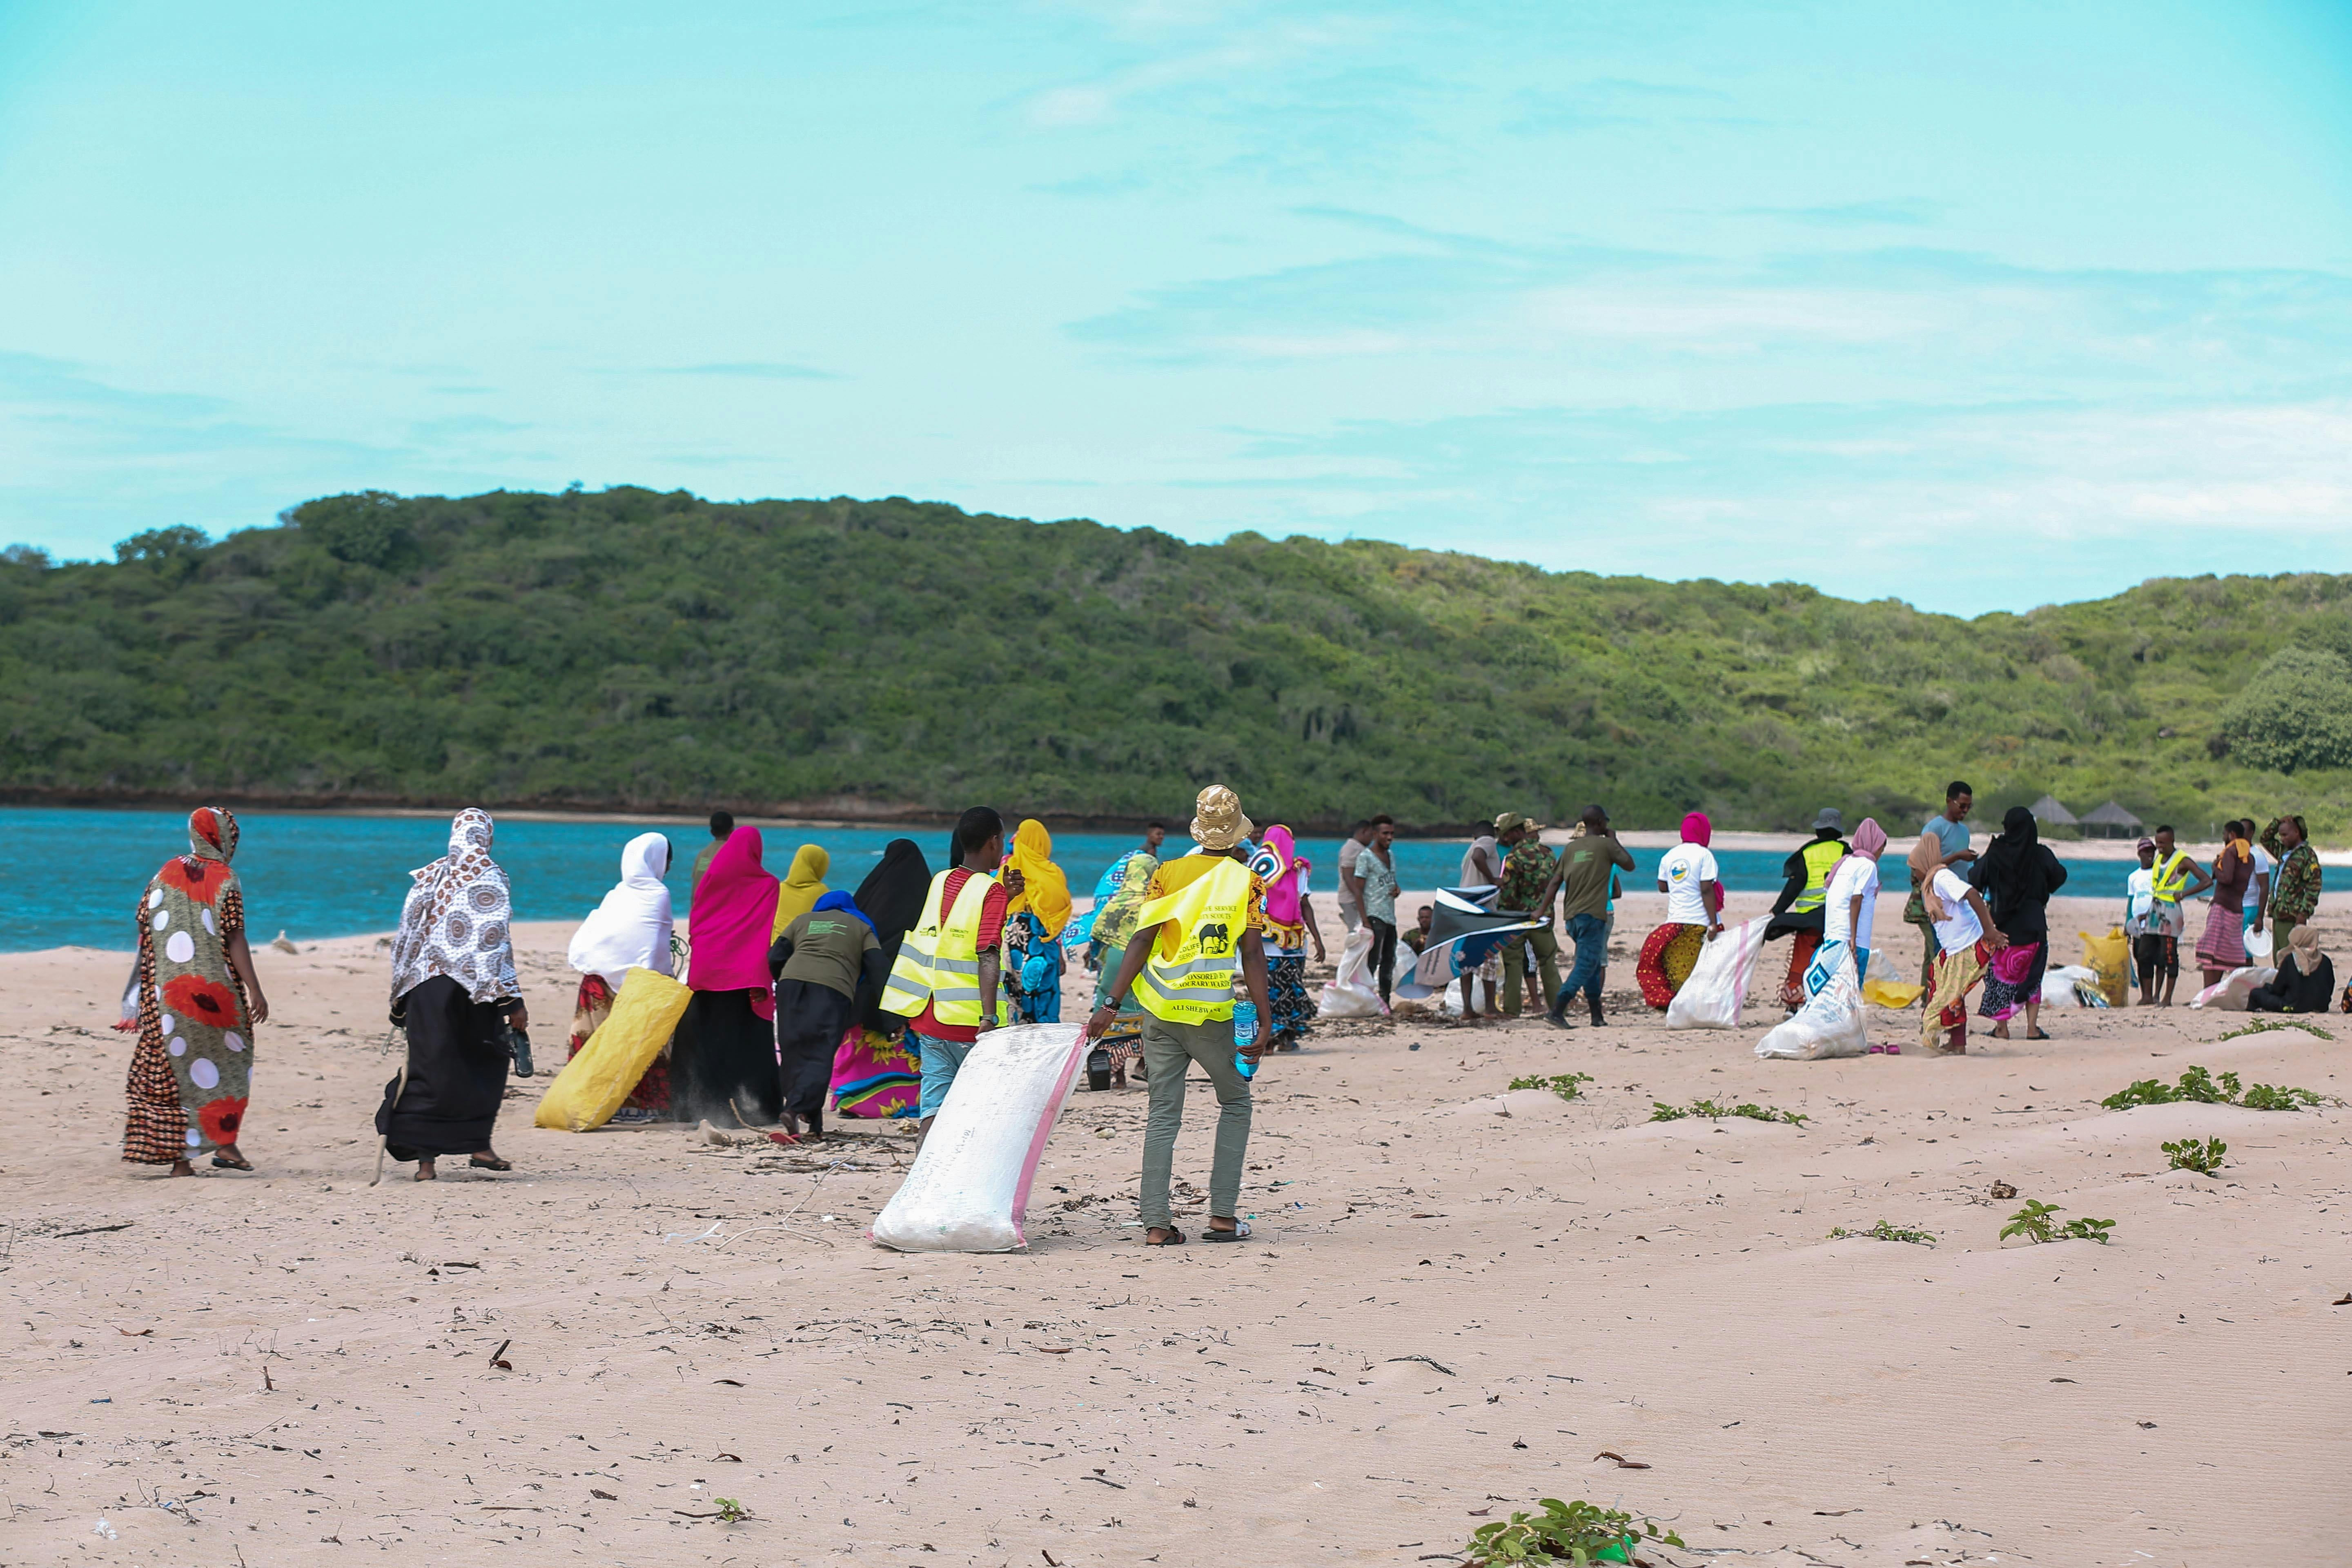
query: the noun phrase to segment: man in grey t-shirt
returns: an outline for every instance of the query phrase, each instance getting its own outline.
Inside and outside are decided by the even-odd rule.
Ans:
[[[1972,788],[1964,781],[1955,781],[1948,785],[1944,810],[1922,825],[1922,840],[1932,836],[1937,842],[1940,862],[1960,868],[1960,874],[1966,876],[1965,866],[1978,858],[1970,847],[1970,833],[1965,820],[1972,805]],[[1924,945],[1921,983],[1924,989],[1932,989],[1931,967],[1937,947],[1933,922],[1927,914],[1920,886],[1934,870],[1932,866],[1923,874],[1914,857],[1911,890],[1904,910],[1904,921],[1920,930]]]
[[[1362,879],[1357,861],[1373,837],[1373,826],[1369,820],[1357,822],[1351,829],[1349,837],[1342,843],[1338,860],[1338,905],[1344,926],[1349,931],[1359,929],[1362,922]]]

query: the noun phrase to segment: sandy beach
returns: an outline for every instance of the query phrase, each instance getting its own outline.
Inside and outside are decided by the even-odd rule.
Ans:
[[[1135,1221],[1142,1091],[1076,1095],[1045,1156],[1024,1256],[895,1256],[863,1237],[908,1157],[908,1125],[864,1126],[803,1149],[703,1147],[685,1127],[559,1134],[529,1124],[544,1078],[513,1087],[497,1141],[515,1172],[370,1186],[375,1103],[400,1063],[386,1037],[383,949],[370,937],[257,953],[277,1016],[260,1033],[246,1148],[259,1173],[173,1181],[118,1161],[128,1037],[110,1031],[126,955],[82,949],[0,956],[12,1005],[0,1051],[27,1111],[0,1159],[8,1321],[0,1563],[292,1567],[398,1555],[441,1563],[1411,1563],[1447,1559],[1476,1526],[1549,1496],[1629,1507],[1683,1535],[1652,1563],[2192,1564],[2352,1561],[2351,1382],[2352,1110],[2277,1113],[2195,1103],[2104,1111],[2102,1095],[2191,1066],[2352,1096],[2351,1019],[2218,1042],[2247,1017],[2180,1009],[2047,1012],[2048,1042],[1975,1040],[1964,1059],[1920,1055],[1916,1014],[1874,1014],[1873,1033],[1907,1053],[1816,1064],[1757,1061],[1787,947],[1767,946],[1739,1031],[1670,1034],[1633,997],[1631,954],[1663,901],[1644,893],[1621,905],[1612,1028],[1449,1025],[1421,1016],[1326,1026],[1261,1073],[1244,1207],[1254,1244],[1145,1251]],[[542,1069],[560,1058],[575,978],[562,962],[568,924],[517,929]],[[2116,1221],[2112,1244],[2000,1245],[1996,1232],[2024,1197]],[[1804,1123],[1650,1119],[1652,1103],[1706,1098],[1797,1111]],[[1198,1089],[1179,1157],[1180,1213],[1200,1215],[1211,1118]],[[2059,960],[2116,918],[2113,901],[2056,900]],[[2219,1176],[2168,1172],[2161,1142],[2226,1138]],[[1916,947],[1891,896],[1878,914],[1885,975],[1916,970]],[[2340,967],[2352,956],[2352,902],[2331,895],[2319,921]],[[1829,1235],[1884,1221],[1936,1233],[1935,1247]],[[1576,1100],[1507,1087],[1516,1075],[1592,1074]]]

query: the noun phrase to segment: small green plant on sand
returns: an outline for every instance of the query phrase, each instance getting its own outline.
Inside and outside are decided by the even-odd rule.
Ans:
[[[750,1517],[750,1510],[738,1500],[729,1498],[719,1498],[714,1500],[719,1517],[723,1523],[731,1524],[738,1523]]]
[[[2170,1169],[2190,1171],[2202,1174],[2211,1174],[2224,1164],[2227,1145],[2220,1138],[2200,1141],[2192,1139],[2161,1144],[2162,1152],[2169,1157]]]
[[[1684,1542],[1671,1531],[1661,1531],[1652,1521],[1580,1500],[1571,1503],[1543,1498],[1539,1513],[1517,1511],[1507,1521],[1485,1524],[1474,1531],[1465,1554],[1472,1568],[1489,1568],[1502,1564],[1632,1563],[1638,1546],[1647,1539],[1682,1549]]]
[[[2314,1023],[2298,1018],[2262,1018],[2226,1032],[2218,1037],[2217,1043],[2260,1034],[2287,1029],[2300,1030],[2325,1040],[2333,1041],[2336,1037],[2330,1031]]]
[[[1801,1126],[1810,1118],[1802,1114],[1744,1102],[1737,1105],[1724,1105],[1708,1099],[1696,1099],[1682,1108],[1654,1100],[1653,1121],[1664,1121],[1693,1117],[1713,1119],[1738,1118]]]
[[[1834,1228],[1828,1236],[1832,1239],[1853,1237],[1907,1243],[1933,1247],[1937,1239],[1935,1234],[1923,1229],[1897,1226],[1883,1219],[1866,1230],[1854,1231],[1841,1227]]]
[[[2259,1084],[2242,1085],[2237,1073],[2225,1070],[2217,1080],[2202,1067],[2191,1066],[2182,1073],[2176,1085],[2168,1085],[2158,1079],[2137,1080],[2099,1102],[2107,1110],[2124,1110],[2138,1106],[2186,1102],[2236,1105],[2261,1110],[2298,1110],[2328,1103],[2328,1098],[2305,1089]]]
[[[2058,1206],[2029,1199],[1999,1234],[2003,1241],[2021,1235],[2037,1245],[2070,1239],[2084,1239],[2105,1244],[2116,1222],[2110,1219],[2077,1218],[2059,1225],[2052,1216],[2063,1211]]]
[[[1581,1085],[1595,1081],[1592,1074],[1570,1073],[1550,1077],[1525,1076],[1514,1079],[1508,1086],[1511,1090],[1534,1089],[1549,1089],[1562,1099],[1571,1100],[1578,1098]]]

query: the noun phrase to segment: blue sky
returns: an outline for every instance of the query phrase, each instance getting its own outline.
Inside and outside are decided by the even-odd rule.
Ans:
[[[1969,614],[2107,594],[2149,574],[2352,568],[2352,5],[1662,4],[777,5],[0,3],[0,536],[83,557],[166,522],[231,531],[317,493],[635,483],[717,496],[894,494],[1216,539],[1236,530],[1375,537],[1608,572],[1782,580]]]

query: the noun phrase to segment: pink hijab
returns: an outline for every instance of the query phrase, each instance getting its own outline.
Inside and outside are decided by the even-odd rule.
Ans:
[[[1834,877],[1846,859],[1858,853],[1874,858],[1886,847],[1888,836],[1874,818],[1865,818],[1857,827],[1852,837],[1850,849],[1831,868],[1830,876]]]
[[[1296,855],[1295,837],[1286,826],[1276,825],[1267,828],[1261,842],[1274,852],[1282,869],[1267,880],[1265,905],[1266,916],[1272,921],[1286,926],[1300,923],[1300,873],[1308,863]]]
[[[1711,822],[1704,813],[1693,812],[1685,816],[1682,823],[1681,835],[1683,841],[1706,847],[1711,838]]]
[[[753,1010],[763,1018],[774,1017],[774,1002],[767,960],[780,887],[779,879],[761,868],[762,838],[756,827],[739,826],[719,847],[695,889],[689,920],[691,944],[688,984],[696,991],[751,990]]]

